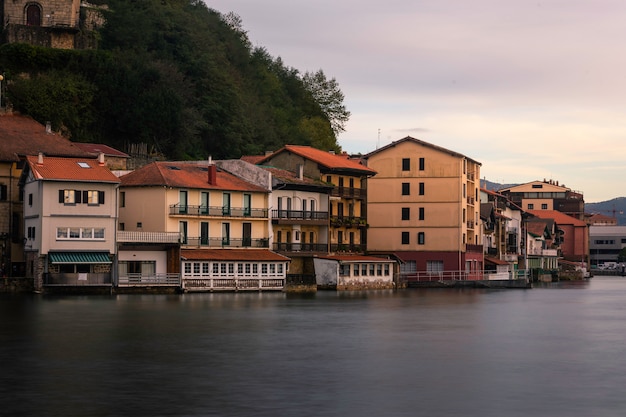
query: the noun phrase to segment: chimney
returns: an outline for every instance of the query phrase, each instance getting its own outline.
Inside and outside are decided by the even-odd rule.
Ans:
[[[43,153],[41,152],[39,152],[38,157],[37,164],[39,165],[43,165]]]
[[[45,131],[47,134],[51,134],[52,132],[51,123],[52,122],[48,121],[46,123]]]
[[[217,183],[217,169],[216,165],[212,162],[212,160],[211,156],[209,156],[208,163],[208,183],[211,185],[216,185]]]
[[[104,154],[103,152],[100,152],[98,156],[98,163],[100,166],[104,166],[105,165]]]
[[[299,180],[303,180],[303,164],[298,164],[297,167],[297,177]]]

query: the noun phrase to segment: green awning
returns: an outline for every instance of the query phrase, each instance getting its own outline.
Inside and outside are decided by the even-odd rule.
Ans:
[[[51,252],[48,254],[50,263],[55,264],[108,264],[112,263],[107,252]]]

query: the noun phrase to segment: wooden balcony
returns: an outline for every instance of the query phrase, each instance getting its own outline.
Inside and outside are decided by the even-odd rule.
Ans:
[[[362,188],[340,187],[336,187],[331,190],[331,197],[337,197],[347,199],[365,199],[367,196],[367,190]]]
[[[169,213],[172,216],[178,216],[213,217],[221,217],[254,218],[263,219],[268,217],[268,209],[256,209],[244,207],[212,206],[207,206],[185,205],[175,204],[170,206]]]

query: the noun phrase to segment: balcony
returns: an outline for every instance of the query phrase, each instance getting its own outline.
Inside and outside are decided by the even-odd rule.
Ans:
[[[548,249],[536,248],[532,248],[528,251],[528,255],[539,256],[544,256],[555,257],[559,254],[557,249]]]
[[[226,238],[196,237],[183,239],[182,245],[188,247],[222,248],[269,248],[269,239],[265,238],[251,239],[253,238]]]
[[[317,253],[328,253],[328,244],[322,243],[273,243],[273,250],[279,252]]]
[[[368,227],[366,218],[362,217],[350,216],[333,216],[330,220],[331,226],[336,227],[344,227],[348,228],[355,227]]]
[[[471,221],[467,221],[467,228],[470,229],[474,229],[474,223],[475,225],[474,221],[470,220]]]
[[[291,210],[272,210],[272,224],[293,224],[324,225],[328,223],[329,213],[324,211],[313,211]]]
[[[365,250],[365,245],[357,244],[331,244],[330,251],[333,252],[338,252],[359,253],[363,253]]]
[[[253,218],[263,219],[268,217],[268,209],[254,209],[246,207],[210,206],[205,206],[185,205],[175,204],[170,206],[169,214],[173,216],[178,216],[217,217],[230,217]]]
[[[354,199],[352,198],[361,199],[365,199],[367,195],[366,189],[346,187],[336,187],[331,190],[331,197],[338,197],[348,199]]]
[[[467,204],[470,205],[474,205],[475,201],[474,197],[471,197],[469,196],[465,199],[467,200]]]
[[[120,243],[171,243],[169,244],[179,243],[180,239],[180,233],[176,232],[153,232],[131,231],[117,231],[117,242]]]

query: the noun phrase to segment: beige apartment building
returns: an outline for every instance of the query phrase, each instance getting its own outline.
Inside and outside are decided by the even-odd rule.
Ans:
[[[368,195],[367,210],[369,227],[367,235],[369,253],[392,253],[402,261],[402,271],[405,276],[419,277],[421,273],[438,273],[455,271],[467,278],[474,278],[483,269],[482,228],[480,217],[480,163],[459,153],[408,136],[364,156],[367,166],[378,173],[368,180]]]
[[[557,181],[551,180],[545,180],[541,181],[535,181],[505,188],[498,191],[524,210],[553,210],[561,212],[580,220],[584,220],[584,198],[582,192],[574,191]]]

